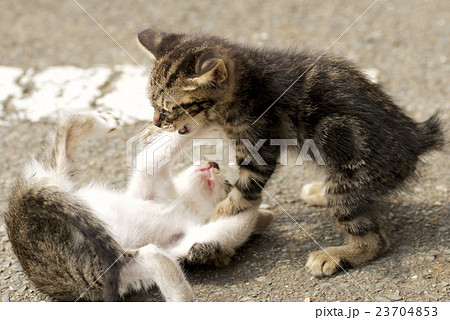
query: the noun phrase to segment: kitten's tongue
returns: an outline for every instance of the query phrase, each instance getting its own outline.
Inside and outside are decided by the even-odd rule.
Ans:
[[[202,168],[198,170],[200,171],[206,176],[207,180],[208,187],[212,190],[213,189],[212,180],[213,176],[211,170],[211,168]]]
[[[202,168],[198,170],[201,171],[207,178],[209,181],[212,177],[212,174],[210,168]]]

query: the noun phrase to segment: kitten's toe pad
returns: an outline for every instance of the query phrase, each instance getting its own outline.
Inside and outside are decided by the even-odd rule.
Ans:
[[[113,116],[112,113],[103,111],[94,111],[93,115],[95,119],[94,130],[98,132],[99,133],[110,133],[120,128],[121,124],[121,123],[118,118]]]
[[[310,253],[306,266],[313,275],[317,277],[330,276],[335,273],[341,270],[342,263],[340,258],[337,257],[327,251],[326,253],[323,249],[318,251],[315,251]]]
[[[233,249],[225,249],[221,247],[219,243],[215,242],[199,243],[198,242],[193,244],[188,253],[187,260],[188,262],[196,264],[213,264],[217,266],[226,265],[230,262],[231,258],[235,252]]]
[[[306,202],[311,205],[322,206],[326,206],[325,191],[323,185],[319,182],[314,182],[309,184],[304,185],[301,191],[301,198]]]

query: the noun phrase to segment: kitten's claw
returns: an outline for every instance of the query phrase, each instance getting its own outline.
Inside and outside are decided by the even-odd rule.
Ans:
[[[100,133],[110,133],[120,128],[121,124],[121,123],[118,118],[113,116],[110,112],[94,111],[93,115],[95,119],[94,129]]]
[[[217,266],[227,265],[231,260],[231,258],[236,252],[232,249],[228,249],[226,250],[221,247],[219,243],[215,242],[199,243],[198,242],[193,244],[189,251],[186,259],[189,263],[198,264],[213,264]]]
[[[325,191],[323,185],[319,182],[315,182],[304,185],[301,191],[301,198],[306,202],[311,205],[320,206],[326,206]]]

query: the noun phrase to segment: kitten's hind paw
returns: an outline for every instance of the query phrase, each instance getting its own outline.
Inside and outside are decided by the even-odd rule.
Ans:
[[[118,118],[113,116],[112,113],[108,112],[100,111],[96,111],[92,113],[94,118],[95,118],[94,129],[97,132],[101,134],[110,133],[120,128],[121,124],[121,123]]]
[[[218,242],[198,243],[198,242],[193,244],[189,251],[186,259],[189,263],[198,264],[212,264],[216,266],[220,266],[230,264],[231,258],[236,252],[232,249],[226,249],[222,248]]]
[[[304,185],[301,191],[301,198],[306,202],[311,205],[320,206],[326,206],[325,191],[323,185],[319,182],[315,182]]]

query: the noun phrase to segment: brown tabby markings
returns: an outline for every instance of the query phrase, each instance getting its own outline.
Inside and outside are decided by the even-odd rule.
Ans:
[[[325,199],[339,228],[347,235],[347,244],[326,249],[330,256],[321,251],[311,253],[307,265],[314,275],[330,275],[340,269],[338,265],[357,266],[377,257],[389,245],[383,230],[384,218],[379,204],[381,200],[411,179],[422,154],[439,148],[443,143],[443,136],[437,114],[423,123],[416,123],[402,112],[377,84],[372,83],[347,60],[326,55],[317,60],[318,55],[306,52],[282,51],[247,48],[214,36],[164,33],[153,28],[139,33],[138,40],[156,59],[149,88],[149,98],[155,110],[154,123],[159,126],[169,126],[178,129],[191,121],[189,115],[201,126],[219,125],[230,139],[236,139],[236,160],[239,165],[249,156],[253,159],[248,165],[240,165],[240,176],[229,195],[216,209],[215,218],[236,214],[246,208],[260,205],[261,191],[276,168],[280,152],[279,147],[266,144],[258,151],[268,165],[258,165],[240,139],[248,139],[254,146],[259,139],[298,139],[300,147],[306,139],[313,139],[325,161]],[[289,86],[290,90],[283,94]]]
[[[62,191],[60,187],[43,185],[41,181],[31,182],[22,176],[16,181],[9,200],[9,208],[4,217],[10,241],[14,244],[13,248],[25,271],[38,288],[56,299],[74,301],[80,299],[93,300],[118,301],[117,280],[122,265],[132,258],[133,253],[122,254],[121,248],[109,234],[101,222],[70,193]],[[60,176],[73,175],[73,146],[84,133],[93,127],[93,120],[88,117],[72,117],[60,125],[56,131],[55,144],[51,153],[41,155],[41,161],[50,165],[53,170],[61,170]],[[69,252],[77,252],[76,258]],[[42,251],[49,254],[42,256]],[[65,266],[70,270],[62,270]],[[67,162],[63,154],[67,155]],[[62,162],[66,165],[57,165]]]

